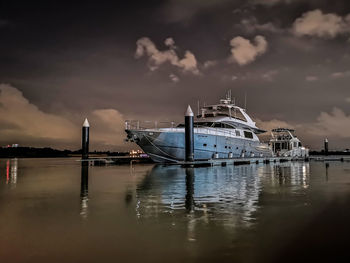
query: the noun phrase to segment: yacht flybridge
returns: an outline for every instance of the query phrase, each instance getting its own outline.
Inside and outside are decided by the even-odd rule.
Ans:
[[[258,134],[266,132],[265,130],[262,130],[256,127],[256,123],[252,120],[246,112],[246,110],[231,103],[232,101],[230,91],[225,99],[221,99],[219,104],[214,105],[204,106],[201,110],[201,114],[197,116],[197,120],[196,124],[200,126],[205,126],[209,127],[222,128],[234,129],[239,127],[253,133]]]
[[[204,106],[194,120],[194,160],[207,160],[213,158],[263,157],[273,157],[274,153],[269,145],[260,141],[257,135],[266,132],[256,126],[256,124],[246,112],[246,110],[238,106],[232,101],[230,91],[224,100],[222,98],[218,104]],[[126,121],[126,126],[127,140],[137,143],[145,153],[149,155],[155,162],[180,162],[184,160],[185,156],[185,131],[184,124],[180,124],[176,126],[174,122],[171,123],[170,127],[160,128],[160,123],[156,122],[153,127],[149,127],[149,122],[131,121]]]

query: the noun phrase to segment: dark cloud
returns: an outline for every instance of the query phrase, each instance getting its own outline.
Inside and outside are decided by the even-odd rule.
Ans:
[[[86,115],[91,118],[90,122],[96,129],[94,147],[127,147],[122,143],[123,125],[122,119],[158,119],[182,121],[182,114],[188,103],[195,105],[198,99],[202,102],[215,103],[230,88],[240,105],[244,100],[244,93],[248,95],[248,112],[269,127],[280,124],[294,126],[299,130],[299,136],[312,146],[317,147],[325,135],[333,136],[334,146],[343,147],[350,140],[338,129],[346,129],[350,110],[348,83],[350,79],[350,49],[349,36],[344,25],[350,12],[349,1],[307,0],[284,1],[280,0],[224,1],[172,1],[153,1],[110,3],[105,2],[73,3],[39,1],[34,3],[13,1],[2,4],[0,16],[0,83],[9,83],[23,106],[16,108],[8,105],[8,95],[0,103],[1,143],[20,141],[25,144],[48,145],[73,148],[79,146],[80,125]],[[40,116],[38,125],[48,132],[59,136],[47,138],[31,124],[26,122],[27,115]],[[138,45],[143,54],[136,60],[135,55]],[[266,47],[256,40],[257,35],[266,41]],[[56,129],[44,125],[49,119]],[[146,36],[149,42],[137,42]],[[110,125],[105,117],[112,119],[114,124]],[[228,57],[234,58],[234,63],[229,63]],[[1,21],[8,21],[2,27]],[[149,69],[156,65],[156,70]]]

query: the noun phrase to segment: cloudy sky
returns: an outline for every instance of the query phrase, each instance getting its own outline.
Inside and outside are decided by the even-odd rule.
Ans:
[[[93,149],[123,150],[134,146],[123,142],[124,119],[129,119],[181,121],[187,104],[196,108],[197,102],[216,103],[230,88],[237,104],[242,105],[247,93],[247,112],[264,128],[269,129],[276,126],[294,127],[302,141],[313,149],[321,148],[323,139],[327,136],[333,149],[350,148],[350,2],[345,0],[169,0],[123,1],[129,3],[78,2],[65,4],[61,1],[13,1],[1,2],[0,12],[0,144],[18,143],[26,145],[76,149],[80,146],[80,128],[86,116],[90,119]]]

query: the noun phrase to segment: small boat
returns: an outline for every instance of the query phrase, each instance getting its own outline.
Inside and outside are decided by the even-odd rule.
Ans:
[[[256,124],[247,113],[245,109],[238,106],[232,101],[230,91],[224,100],[222,98],[218,104],[204,106],[194,121],[194,160],[207,160],[213,158],[257,157],[272,157],[273,153],[271,147],[266,143],[261,143],[257,135],[266,132],[256,126]],[[151,157],[153,161],[162,163],[171,162],[180,162],[184,160],[185,156],[185,147],[184,124],[180,124],[176,126],[174,122],[170,122],[170,127],[160,128],[160,123],[156,122],[153,127],[146,126],[150,122],[130,121],[125,121],[126,126],[127,140],[137,143],[143,151]]]
[[[295,130],[286,128],[277,128],[272,130],[272,137],[270,141],[270,144],[275,156],[287,157],[306,158],[309,156],[309,149],[306,148],[302,146],[301,141],[297,138],[295,134],[294,135]]]

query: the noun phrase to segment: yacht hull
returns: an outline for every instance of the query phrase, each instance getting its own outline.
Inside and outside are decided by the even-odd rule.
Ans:
[[[196,133],[195,131],[194,138],[194,159],[197,160],[210,159],[214,157],[219,158],[260,156],[263,157],[272,157],[272,151],[267,145],[260,142],[243,138],[239,138],[216,135]],[[129,139],[130,139],[137,143],[143,151],[151,157],[155,162],[166,163],[183,161],[185,157],[185,140],[184,131],[180,132],[169,132],[142,130],[126,130]]]

